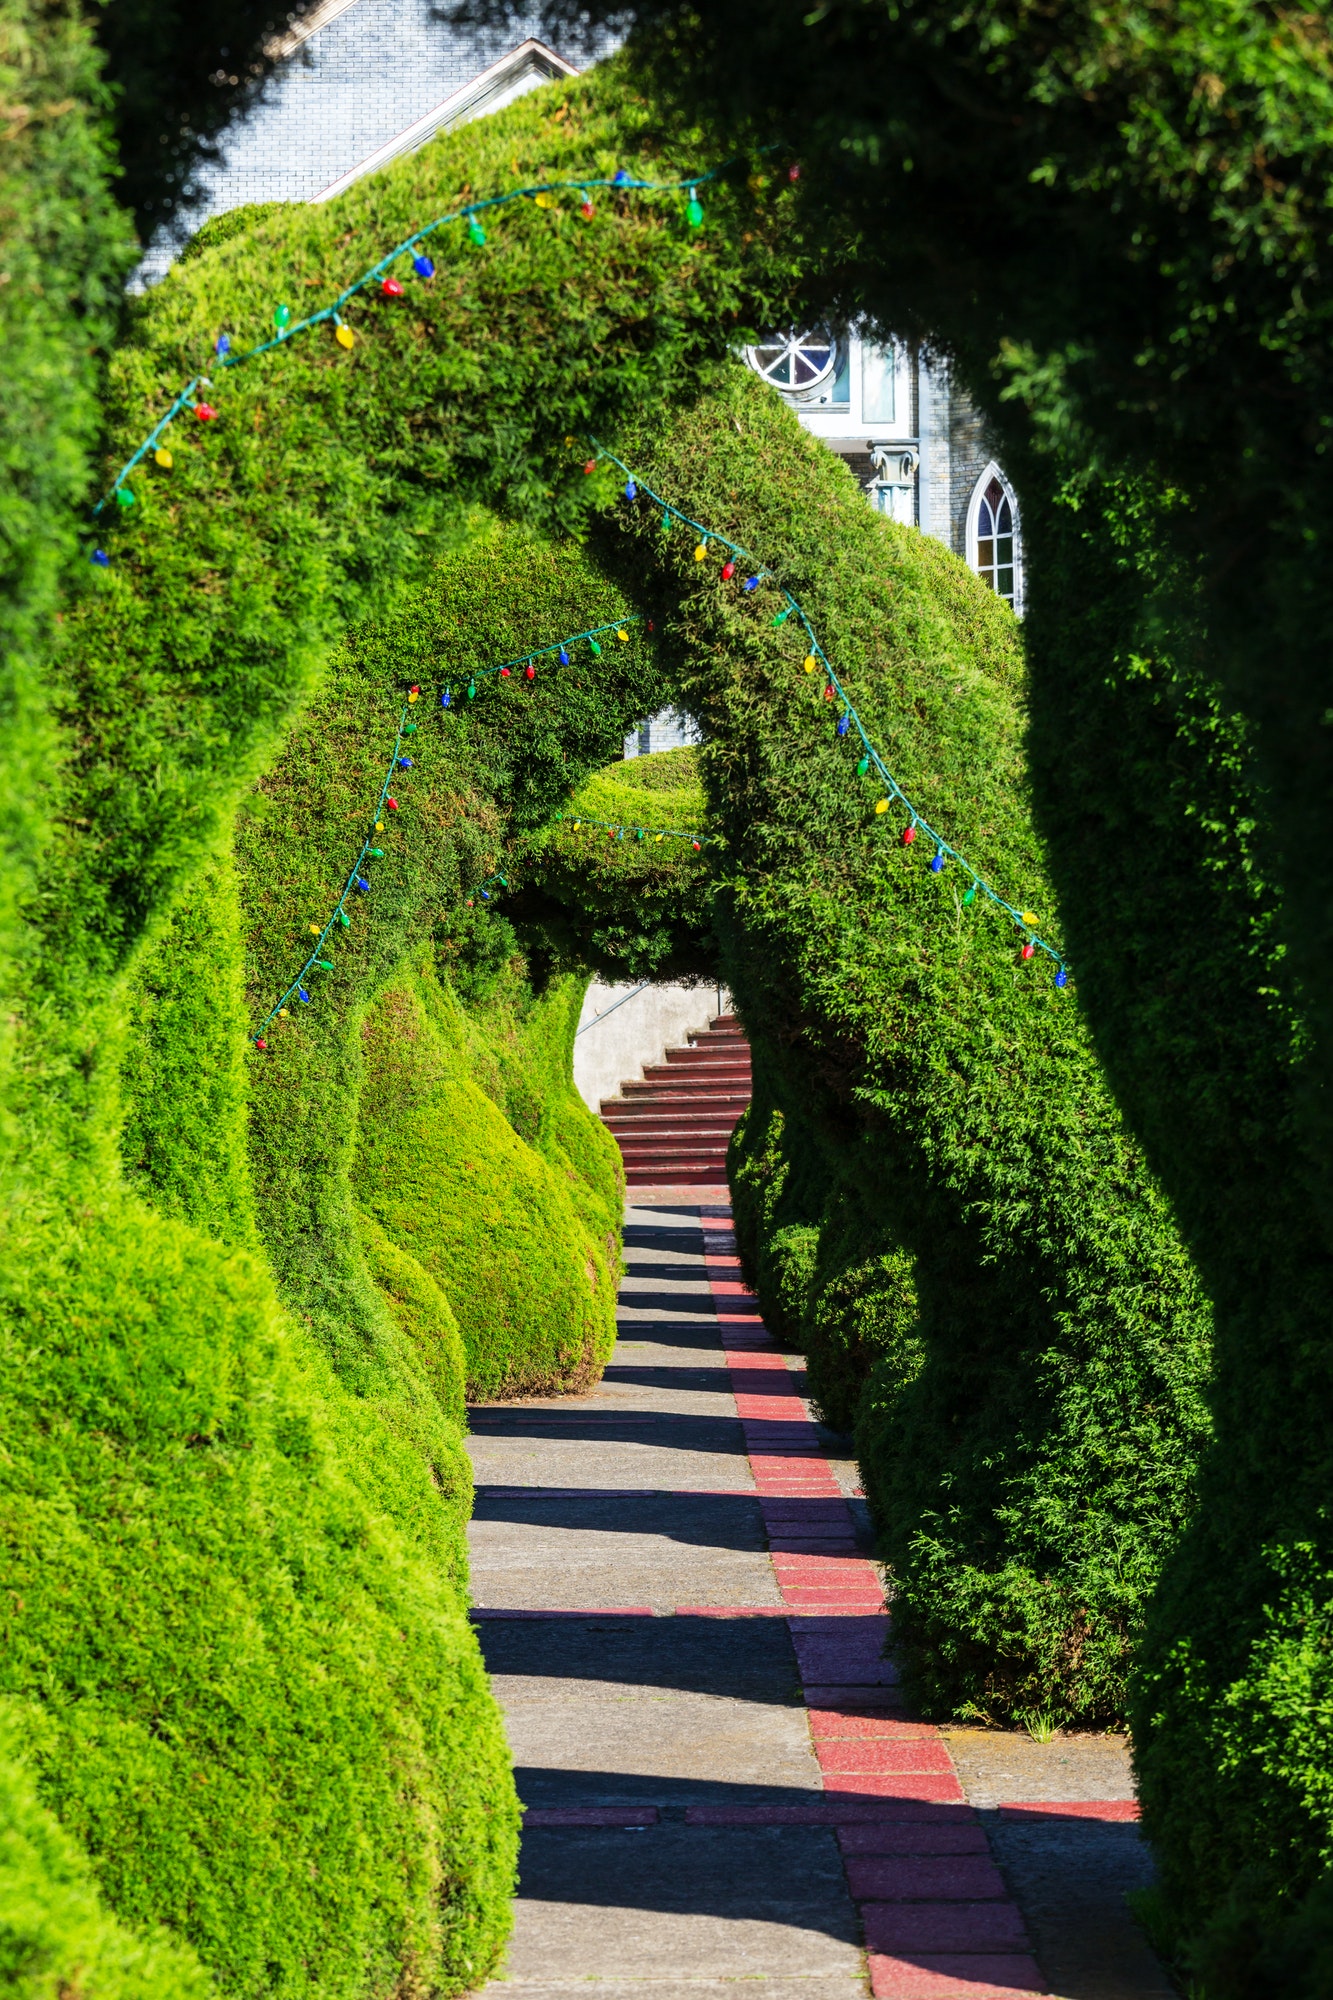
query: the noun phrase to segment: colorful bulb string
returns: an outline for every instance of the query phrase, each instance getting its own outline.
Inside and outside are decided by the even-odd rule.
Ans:
[[[698,832],[669,828],[657,828],[587,819],[586,816],[561,813],[556,819],[570,822],[572,831],[592,830],[605,831],[617,839],[622,839],[629,835],[636,841],[652,840],[656,843],[668,839],[681,839],[690,841],[694,851],[700,851],[708,843],[706,836]]]
[[[489,667],[452,677],[440,690],[439,706],[444,709],[456,708],[461,702],[475,700],[479,684],[488,679],[512,678],[516,669],[521,670],[520,678],[529,682],[534,679],[537,663],[554,655],[561,666],[570,665],[570,648],[586,641],[595,659],[601,655],[600,638],[612,633],[621,643],[629,643],[631,625],[644,622],[642,614],[626,614],[614,620],[569,636],[549,646],[518,655]]]
[[[267,1049],[265,1031],[274,1020],[288,1015],[289,1003],[311,1004],[311,992],[306,983],[311,972],[334,970],[328,955],[330,937],[339,929],[351,929],[348,899],[370,892],[371,882],[365,863],[383,858],[383,850],[375,843],[399,808],[393,788],[404,772],[414,769],[414,759],[403,749],[404,741],[420,731],[412,712],[424,694],[421,684],[412,684],[399,716],[394,746],[367,833],[334,910],[322,928],[312,921],[309,930],[316,940],[304,964],[252,1034],[252,1043],[261,1052]],[[608,623],[573,634],[553,644],[470,673],[467,684],[474,695],[479,680],[511,674],[515,666],[526,666],[556,653],[564,664],[569,664],[569,649],[586,640],[598,655],[597,638],[609,632],[628,644],[630,626],[643,621],[640,614],[627,614]],[[478,899],[488,901],[493,884],[509,885],[503,876],[489,877],[466,901],[471,908]],[[451,691],[461,678],[457,676],[441,690],[439,705],[444,711],[456,706]]]
[[[749,570],[741,589],[752,594],[764,580],[775,583],[786,603],[771,621],[778,628],[794,617],[806,636],[808,649],[803,663],[807,674],[823,669],[825,698],[840,704],[838,739],[854,730],[862,748],[856,767],[859,777],[874,769],[886,792],[875,806],[875,814],[886,814],[895,800],[909,821],[900,836],[904,846],[912,847],[920,834],[934,846],[930,872],[940,874],[949,860],[957,864],[970,880],[961,902],[970,907],[980,893],[1011,920],[1022,935],[1020,957],[1028,962],[1039,949],[1055,964],[1054,984],[1062,991],[1068,986],[1068,971],[1063,954],[1037,933],[1038,916],[1009,902],[938,832],[911,802],[882,759],[797,598],[776,577],[772,570],[756,562],[745,548],[683,512],[649,487],[640,475],[592,437],[593,464],[604,459],[624,475],[626,494],[661,512],[661,526],[666,529],[673,520],[689,528],[698,538],[693,554],[701,562],[714,544],[729,554],[722,573],[729,581],[739,565]],[[572,439],[580,451],[586,447]]]
[[[662,182],[639,179],[620,168],[612,177],[581,177],[531,184],[467,204],[435,218],[391,250],[325,306],[303,318],[293,320],[290,306],[278,305],[273,316],[275,331],[270,338],[239,351],[233,349],[230,336],[223,332],[215,343],[216,368],[233,369],[289,343],[298,335],[331,320],[339,344],[347,351],[355,345],[355,332],[341,320],[343,308],[373,285],[390,301],[404,295],[404,286],[389,273],[400,259],[412,257],[414,273],[427,283],[435,276],[435,263],[418,249],[430,236],[456,222],[465,222],[473,246],[484,246],[487,238],[479,216],[516,201],[529,200],[546,210],[555,206],[551,197],[563,191],[582,196],[582,214],[590,218],[594,210],[587,191],[596,188],[655,194],[688,192],[690,198],[685,212],[688,228],[696,230],[704,220],[696,189],[716,179],[733,162],[729,160],[704,172]],[[135,494],[124,482],[145,457],[156,451],[166,430],[188,405],[202,421],[212,421],[218,413],[211,404],[196,402],[198,390],[213,387],[210,379],[201,373],[190,380],[92,509],[95,518],[111,500],[126,510],[134,506]],[[101,568],[110,562],[106,550],[92,550],[91,560]]]

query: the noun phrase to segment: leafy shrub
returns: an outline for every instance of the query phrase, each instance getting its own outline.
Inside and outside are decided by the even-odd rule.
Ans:
[[[69,2000],[75,1993],[89,2000],[204,2000],[216,1989],[192,1953],[168,1942],[141,1942],[107,1914],[86,1863],[76,1844],[37,1799],[31,1773],[20,1759],[20,1735],[13,1713],[0,1709],[0,1987],[15,2000]]]
[[[614,1344],[618,1260],[584,1223],[569,1191],[576,1174],[567,1158],[562,1173],[523,1140],[469,1073],[466,1032],[460,1011],[423,963],[388,989],[367,1014],[363,1032],[366,1060],[353,1187],[361,1204],[396,1245],[406,1249],[447,1295],[463,1338],[470,1395],[477,1400],[582,1388],[596,1379]],[[589,1194],[605,1209],[605,1188]]]

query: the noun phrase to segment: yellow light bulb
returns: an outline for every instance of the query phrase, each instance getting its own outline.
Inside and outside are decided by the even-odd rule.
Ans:
[[[876,803],[875,810],[876,814],[883,814],[888,810],[890,801],[886,798],[882,798]]]
[[[540,208],[551,208],[554,204],[553,197],[548,193],[539,193],[534,197],[535,205]]]
[[[806,657],[803,663],[804,671],[808,674],[814,673],[817,663],[815,656],[812,654]]]
[[[629,638],[629,634],[627,630],[620,627],[617,631],[617,638],[622,642],[628,642]]]
[[[658,833],[655,837],[656,842],[659,843],[664,839],[664,835],[662,833]]]
[[[1030,926],[1036,926],[1040,920],[1036,913],[1029,911],[1023,911],[1023,922]]]
[[[335,337],[339,345],[349,351],[354,346],[355,336],[353,330],[345,325],[339,325],[335,332]]]
[[[419,690],[413,689],[409,691],[407,699],[410,704],[415,703],[419,698]]]
[[[312,935],[319,936],[321,932],[320,926],[316,923],[311,922],[309,926],[309,930]]]
[[[288,1010],[285,1008],[280,1008],[278,1014],[278,1018],[283,1019],[288,1018]]]
[[[374,830],[378,833],[382,833],[385,829],[384,821],[376,821]]]
[[[694,553],[694,558],[696,562],[700,562],[704,560],[707,552],[705,543],[701,542],[696,546]]]
[[[170,469],[174,463],[172,451],[164,446],[158,446],[154,453],[154,458],[157,465],[163,469]]]

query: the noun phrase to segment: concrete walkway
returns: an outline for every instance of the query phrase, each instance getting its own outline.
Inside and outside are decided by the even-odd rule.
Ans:
[[[605,2000],[737,1995],[737,1981],[767,2000],[865,2000],[867,1985],[882,2000],[1009,2000],[1048,1990],[1071,2000],[1172,2000],[1172,1989],[1124,1907],[1124,1892],[1151,1879],[1133,1817],[1124,1743],[1109,1737],[1060,1738],[1045,1746],[1003,1731],[940,1731],[907,1715],[882,1650],[886,1619],[853,1466],[808,1418],[797,1363],[774,1348],[738,1276],[725,1190],[636,1190],[628,1212],[619,1344],[601,1386],[589,1397],[476,1408],[472,1444],[478,1487],[471,1546],[476,1617],[512,1744],[525,1818],[520,1894],[506,1977],[486,1992],[549,2000],[580,1987]]]

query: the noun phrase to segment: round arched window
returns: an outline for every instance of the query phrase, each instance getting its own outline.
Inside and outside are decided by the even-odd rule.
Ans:
[[[751,366],[775,387],[792,392],[807,393],[833,374],[838,360],[838,343],[830,333],[817,329],[776,335],[747,349],[747,357]]]

